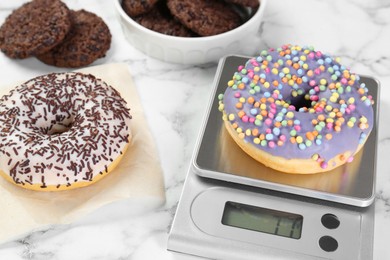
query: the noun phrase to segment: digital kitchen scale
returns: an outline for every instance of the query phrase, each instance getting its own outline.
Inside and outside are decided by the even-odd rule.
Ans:
[[[376,122],[364,147],[355,157],[353,161],[326,173],[303,175],[286,174],[267,168],[244,153],[225,131],[221,113],[218,109],[218,94],[224,92],[229,81],[239,65],[245,64],[249,57],[230,56],[220,60],[214,84],[215,86],[205,120],[195,150],[168,240],[168,250],[214,259],[358,259],[365,260],[372,259],[373,251],[374,218],[375,204],[375,187],[379,90],[379,82],[372,78],[361,76],[361,81],[365,83],[375,101],[374,109]]]

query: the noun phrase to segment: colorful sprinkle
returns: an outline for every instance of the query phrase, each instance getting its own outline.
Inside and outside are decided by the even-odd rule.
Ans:
[[[326,169],[328,167],[328,163],[325,161],[324,161],[320,163],[320,167],[323,169]]]

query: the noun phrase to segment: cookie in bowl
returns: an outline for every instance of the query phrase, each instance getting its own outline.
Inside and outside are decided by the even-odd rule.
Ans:
[[[210,36],[219,34],[233,29],[239,26],[243,23],[243,20],[239,14],[234,10],[233,6],[221,0],[210,1],[204,0],[167,0],[167,5],[172,15],[186,27],[202,36]]]
[[[139,22],[142,16],[147,15],[147,13],[139,16],[132,16],[125,12],[122,4],[123,0],[115,0],[114,2],[120,23],[124,34],[129,43],[147,55],[160,60],[168,62],[193,65],[217,62],[220,58],[229,54],[246,55],[253,55],[257,50],[256,43],[260,41],[259,29],[261,24],[261,20],[266,6],[266,0],[261,0],[256,8],[233,4],[223,0],[213,1],[181,1],[177,2],[173,1],[159,1],[155,6],[162,6],[169,11],[168,15],[171,20],[173,16],[175,23],[179,23],[193,33],[189,36],[178,36],[170,32],[166,34],[158,30],[159,26],[152,23],[147,26]],[[197,31],[197,28],[190,28],[174,15],[185,17],[185,13],[189,14],[191,9],[185,9],[187,4],[191,8],[192,4],[202,4],[203,7],[216,6],[215,2],[224,7],[223,10],[228,10],[229,15],[235,22],[231,24],[221,16],[219,20],[225,21],[223,26],[207,23],[202,31]],[[176,12],[171,10],[183,4]],[[254,44],[248,45],[247,42],[249,38]],[[197,24],[201,24],[201,18],[197,18]],[[214,21],[212,17],[204,20]],[[209,11],[210,16],[215,11]],[[201,34],[208,35],[203,37]],[[172,5],[170,9],[168,5]]]
[[[157,32],[167,35],[182,37],[196,37],[197,35],[175,19],[171,14],[167,6],[164,3],[160,2],[155,6],[148,12],[144,14],[134,17],[135,21],[146,28],[151,30]],[[126,9],[124,9],[127,13]]]

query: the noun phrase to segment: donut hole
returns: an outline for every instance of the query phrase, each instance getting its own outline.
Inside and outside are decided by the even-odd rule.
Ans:
[[[302,108],[308,108],[312,107],[312,102],[311,100],[306,98],[306,95],[301,95],[291,99],[291,105],[293,105],[294,106],[296,111],[298,111]]]
[[[55,118],[57,119],[52,121],[50,126],[49,126],[45,129],[43,129],[44,133],[48,135],[58,135],[66,132],[69,131],[74,124],[74,118],[73,116],[67,117],[62,117],[58,116]]]
[[[63,133],[69,131],[72,126],[72,124],[67,125],[61,124],[56,124],[54,125],[53,125],[51,129],[47,131],[47,134],[50,135],[58,135]]]

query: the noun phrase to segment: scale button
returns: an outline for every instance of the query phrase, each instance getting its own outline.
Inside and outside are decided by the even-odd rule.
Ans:
[[[338,243],[337,240],[330,236],[324,236],[319,239],[319,245],[321,248],[322,249],[327,252],[331,252],[335,251],[338,247]]]
[[[340,223],[339,219],[335,215],[331,214],[326,214],[322,216],[321,221],[322,225],[329,229],[334,229],[338,227],[339,227]]]

